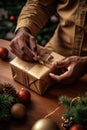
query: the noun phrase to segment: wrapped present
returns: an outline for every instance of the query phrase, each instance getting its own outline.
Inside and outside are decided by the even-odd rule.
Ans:
[[[30,62],[24,61],[17,57],[10,62],[10,67],[11,65],[13,79],[18,82],[22,84],[26,87],[32,90],[40,95],[43,95],[47,89],[53,85],[54,83],[54,82],[50,76],[49,77],[49,72],[53,72],[55,71],[51,64],[53,61],[57,61],[63,59],[64,57],[54,52],[50,52],[45,50],[44,52],[43,49],[40,49],[40,53],[42,58],[43,59],[38,62]]]

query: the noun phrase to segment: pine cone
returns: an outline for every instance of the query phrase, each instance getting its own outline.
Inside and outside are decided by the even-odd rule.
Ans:
[[[0,82],[0,94],[4,94],[15,97],[16,99],[17,95],[15,88],[10,84],[8,83],[1,84]]]
[[[62,117],[63,123],[60,125],[63,127],[66,129],[67,129],[72,125],[74,120],[73,119],[72,117],[67,118],[63,116]]]

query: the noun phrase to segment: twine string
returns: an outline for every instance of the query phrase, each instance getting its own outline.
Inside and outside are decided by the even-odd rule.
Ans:
[[[70,109],[75,101],[77,102],[80,102],[81,97],[80,99],[80,97],[77,97],[73,98],[70,104]]]
[[[54,114],[56,111],[60,109],[60,106],[57,107],[52,111],[43,117],[46,118],[47,118]]]

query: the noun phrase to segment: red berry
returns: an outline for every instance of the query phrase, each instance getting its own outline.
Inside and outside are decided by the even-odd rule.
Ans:
[[[0,47],[0,58],[2,59],[6,59],[8,56],[8,49],[4,47]]]
[[[83,126],[80,124],[73,124],[75,125],[71,126],[69,130],[85,130],[84,126]]]
[[[10,18],[11,21],[14,21],[15,20],[15,16],[11,15]]]
[[[19,101],[25,104],[30,102],[31,96],[30,92],[23,88],[18,92],[18,97]]]

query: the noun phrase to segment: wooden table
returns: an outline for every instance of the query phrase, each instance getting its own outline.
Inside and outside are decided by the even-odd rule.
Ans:
[[[41,118],[44,118],[47,114],[49,118],[53,120],[59,125],[60,129],[60,130],[64,130],[63,129],[61,126],[61,117],[63,113],[63,107],[58,101],[58,97],[62,95],[65,95],[70,97],[74,97],[83,95],[87,90],[87,75],[86,75],[81,79],[76,83],[77,84],[66,86],[60,85],[54,86],[47,91],[44,95],[45,96],[41,96],[30,90],[29,90],[31,94],[31,103],[28,105],[27,118],[26,120],[18,120],[12,121],[6,125],[1,125],[0,123],[0,130],[30,130],[34,123]],[[13,80],[10,66],[9,62],[15,57],[10,51],[9,45],[9,41],[7,41],[0,39],[0,47],[6,47],[9,51],[9,56],[8,60],[4,61],[0,59],[0,82],[3,83],[11,83],[16,89],[18,91],[24,86],[18,83]],[[57,110],[52,114],[52,113],[55,109]],[[50,114],[51,112],[51,114],[51,115],[48,114]]]

